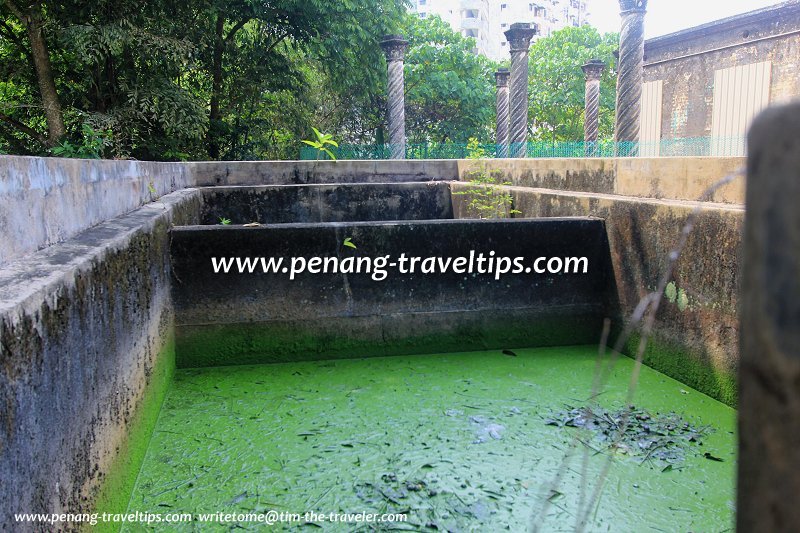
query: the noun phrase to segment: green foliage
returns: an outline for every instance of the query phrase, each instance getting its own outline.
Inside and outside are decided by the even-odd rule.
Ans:
[[[613,54],[618,45],[618,34],[601,34],[592,26],[568,27],[555,32],[551,36],[537,40],[530,48],[529,81],[530,124],[533,140],[570,141],[583,140],[583,118],[585,103],[585,82],[581,66],[591,59],[601,59],[607,66],[601,79],[600,94],[599,135],[601,139],[613,137],[616,79],[616,63]]]
[[[29,1],[23,6],[41,17],[58,95],[62,105],[68,144],[59,146],[62,156],[79,153],[84,140],[77,140],[84,122],[99,132],[111,130],[111,146],[104,146],[103,156],[177,160],[217,158],[242,159],[296,157],[299,141],[312,124],[351,141],[368,141],[383,121],[381,94],[385,83],[385,65],[378,41],[386,33],[396,33],[406,7],[395,0],[316,0],[234,1],[100,0],[96,2],[65,1],[57,3]],[[46,143],[47,128],[25,27],[5,3],[0,3],[0,152],[40,154],[50,150]]]
[[[336,160],[335,156],[328,146],[338,147],[338,143],[332,139],[332,135],[321,133],[316,127],[311,127],[315,135],[316,139],[315,141],[307,140],[300,141],[318,150],[318,156],[324,153],[332,160]]]
[[[351,237],[346,237],[343,242],[343,246],[355,249],[357,249],[357,246],[352,242]]]
[[[491,219],[504,218],[521,212],[513,208],[513,196],[504,187],[512,184],[502,180],[498,171],[488,173],[486,163],[479,163],[479,170],[471,173],[469,181],[470,187],[463,191],[457,191],[452,194],[468,196],[467,208],[472,215],[482,219]],[[468,159],[478,160],[486,157],[486,151],[477,138],[473,137],[467,142]]]
[[[468,152],[467,159],[481,159],[485,158],[487,154],[485,149],[481,144],[477,138],[471,137],[467,144],[467,148]]]
[[[231,224],[231,220],[227,218],[223,217],[219,217],[219,224],[224,225],[229,225]]]
[[[158,193],[154,185],[154,183],[152,180],[148,182],[147,187],[148,191],[150,195],[150,200],[153,201],[158,197]]]
[[[680,288],[678,292],[677,301],[677,305],[680,311],[684,311],[688,307],[689,301],[688,297],[684,290],[685,289]]]
[[[82,139],[77,143],[72,143],[66,140],[57,146],[51,149],[51,153],[56,156],[68,158],[99,159],[103,157],[105,152],[112,144],[112,131],[108,129],[101,131],[95,130],[91,125],[84,123],[82,126]]]
[[[665,288],[665,295],[670,303],[675,303],[680,311],[684,311],[689,305],[689,300],[688,296],[683,288],[678,288],[675,282],[669,282]]]
[[[665,295],[671,303],[675,303],[677,295],[677,288],[675,282],[669,282],[665,288]]]
[[[476,45],[474,38],[467,38],[452,30],[449,25],[436,16],[422,19],[408,14],[403,31],[409,41],[405,62],[406,108],[407,132],[410,143],[440,142],[466,142],[469,137],[476,137],[485,142],[493,138],[493,126],[495,93],[494,72],[498,65],[484,56],[475,54],[473,50]]]
[[[471,215],[481,219],[494,219],[505,218],[522,212],[513,208],[513,195],[503,188],[511,184],[510,182],[502,181],[499,172],[488,172],[484,163],[479,170],[470,174],[469,188],[463,191],[454,192],[455,195],[464,195],[468,197],[467,208]]]

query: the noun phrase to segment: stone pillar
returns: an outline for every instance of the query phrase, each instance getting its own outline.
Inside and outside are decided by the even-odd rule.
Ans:
[[[405,127],[404,92],[404,56],[409,43],[399,35],[388,35],[380,42],[386,56],[388,71],[388,110],[387,115],[389,134],[389,141],[392,159],[404,159],[406,146]]]
[[[510,73],[508,69],[502,68],[495,73],[496,83],[496,157],[501,158],[508,157],[509,113],[509,88],[508,84]]]
[[[644,19],[648,0],[619,0],[622,21],[620,33],[618,75],[617,83],[615,140],[622,144],[618,146],[617,154],[634,156],[638,154],[638,148],[640,121],[641,93],[643,77],[644,35]]]
[[[597,154],[596,145],[599,134],[599,115],[600,93],[600,79],[603,71],[606,65],[602,60],[596,59],[592,59],[581,67],[585,75],[585,109],[584,130],[585,152],[586,156],[593,156]]]
[[[511,157],[525,157],[527,145],[528,105],[528,52],[532,38],[536,33],[536,26],[528,23],[515,23],[504,33],[510,45],[511,61],[510,86],[510,123],[509,140]]]
[[[743,261],[740,305],[739,432],[737,531],[800,531],[800,507],[796,498],[800,491],[800,209],[796,208],[800,201],[800,103],[768,109],[754,121],[748,136],[745,227],[743,241]]]

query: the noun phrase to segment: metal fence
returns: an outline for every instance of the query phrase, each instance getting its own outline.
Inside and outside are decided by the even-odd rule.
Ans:
[[[587,143],[582,141],[560,141],[556,142],[540,141],[528,142],[525,147],[526,157],[533,158],[634,157],[741,156],[745,155],[745,137],[720,138],[704,137],[688,138],[665,139],[657,142],[626,142],[600,141]],[[444,143],[442,144],[407,144],[405,152],[406,159],[463,159],[471,157],[498,158],[498,145],[492,144],[469,145],[458,143]],[[342,144],[337,148],[331,148],[337,159],[348,160],[370,160],[389,159],[391,155],[391,145],[352,145]],[[300,160],[328,159],[328,156],[309,146],[303,146],[300,152]],[[510,146],[510,153],[515,153],[515,146]]]

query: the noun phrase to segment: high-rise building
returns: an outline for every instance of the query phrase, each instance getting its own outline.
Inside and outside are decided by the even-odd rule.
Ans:
[[[438,15],[454,29],[469,37],[476,38],[476,53],[481,53],[495,59],[505,59],[509,57],[509,48],[503,33],[514,23],[519,22],[535,23],[539,28],[539,35],[533,39],[549,35],[554,31],[570,26],[579,26],[587,22],[589,15],[587,4],[590,0],[413,0],[412,11],[422,18]]]

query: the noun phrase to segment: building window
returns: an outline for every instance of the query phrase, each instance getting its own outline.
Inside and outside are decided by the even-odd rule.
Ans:
[[[506,23],[501,23],[501,28],[505,28],[509,25]]]
[[[426,12],[420,12],[419,14],[419,18],[423,19],[426,18],[427,14]]]
[[[501,10],[505,10],[507,8],[507,4],[501,4]]]
[[[503,41],[502,43],[501,41],[501,46],[505,47],[506,45],[507,47],[507,42]]]
[[[421,6],[426,5],[427,0],[419,0],[419,3],[417,3]]]

